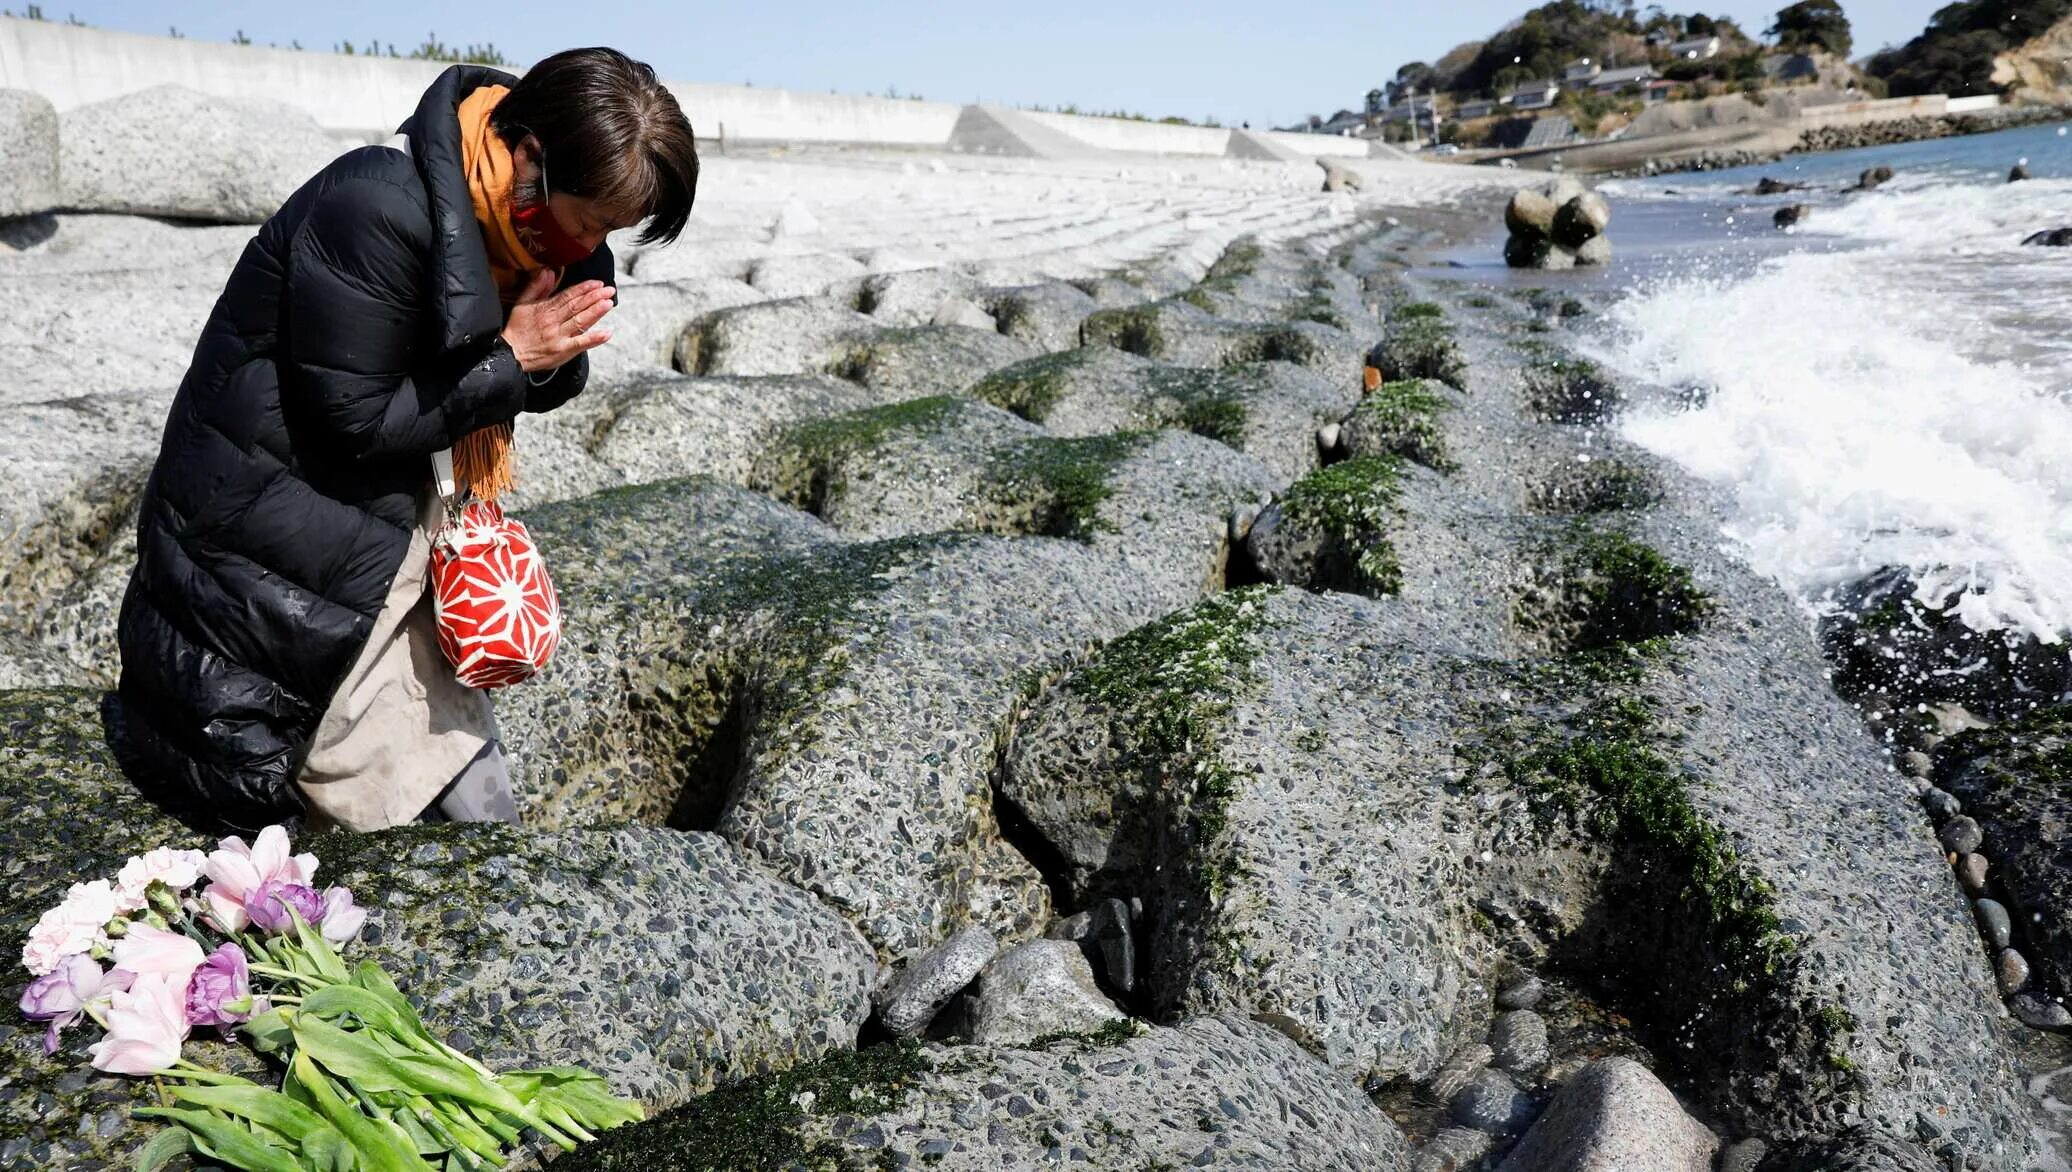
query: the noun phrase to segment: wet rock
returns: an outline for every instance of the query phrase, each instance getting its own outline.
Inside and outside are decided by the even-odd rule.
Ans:
[[[2064,707],[2043,707],[2012,722],[1960,732],[1937,748],[1938,774],[1963,803],[1969,818],[1954,819],[1947,826],[1974,820],[1991,852],[1995,886],[2006,906],[1983,898],[1976,904],[1982,928],[1996,948],[2008,947],[2010,919],[2023,924],[2023,950],[2029,965],[2049,988],[2064,989],[2072,979],[2072,923],[2064,914],[2072,902],[2072,788],[2068,788],[2066,763],[2072,760],[2072,718]]]
[[[1941,1172],[1950,1165],[1932,1156],[1920,1146],[1870,1128],[1858,1126],[1835,1138],[1804,1140],[1779,1144],[1768,1153],[1759,1167],[1760,1172]]]
[[[1644,1168],[1661,1172],[1710,1172],[1719,1141],[1710,1131],[1687,1115],[1672,1094],[1643,1065],[1615,1056],[1593,1063],[1563,1084],[1537,1123],[1499,1167],[1499,1172],[1604,1172]]]
[[[31,215],[60,206],[59,161],[59,117],[50,101],[38,93],[0,89],[0,156],[8,160],[4,175],[0,175],[0,220]]]
[[[1532,188],[1520,188],[1506,204],[1505,218],[1506,226],[1514,236],[1550,237],[1553,233],[1555,219],[1561,209],[1545,191]]]
[[[1477,1074],[1450,1104],[1451,1117],[1460,1125],[1496,1136],[1517,1135],[1532,1123],[1536,1110],[1533,1100],[1506,1074],[1496,1069],[1485,1069]]]
[[[2022,992],[2010,997],[2007,1004],[2010,1010],[2019,1021],[2032,1028],[2060,1033],[2072,1032],[2072,1012],[2059,1002],[2047,999],[2033,992]]]
[[[1228,1166],[1365,1172],[1402,1169],[1408,1156],[1401,1133],[1366,1097],[1266,1026],[1238,1019],[1207,1018],[1127,1036],[1055,1041],[1039,1048],[925,1045],[909,1050],[880,1047],[788,1075],[753,1081],[731,1095],[611,1133],[558,1162],[572,1172],[639,1166],[664,1167],[681,1152],[698,1152],[722,1167],[752,1167],[763,1151],[815,1152],[831,1162],[983,1172],[1072,1164],[1093,1168]],[[755,1111],[744,1135],[737,1105],[791,1101],[794,1113]]]
[[[1939,839],[1947,851],[1960,855],[1976,851],[1983,842],[1983,834],[1977,822],[1969,816],[1958,816],[1950,819],[1940,827],[1938,833]]]
[[[1495,1064],[1507,1072],[1520,1078],[1529,1078],[1546,1065],[1549,1055],[1548,1033],[1545,1020],[1532,1010],[1517,1010],[1500,1014],[1492,1026],[1489,1038]]]
[[[163,216],[227,223],[257,224],[272,215],[295,190],[340,153],[339,144],[302,110],[280,102],[208,96],[179,86],[163,85],[72,109],[59,117],[61,203],[72,210]]]
[[[1777,209],[1772,216],[1774,226],[1780,229],[1795,227],[1807,218],[1811,213],[1811,206],[1804,204],[1791,204]]]
[[[986,290],[978,302],[995,321],[1000,333],[1033,343],[1045,352],[1063,351],[1078,346],[1081,324],[1098,306],[1094,299],[1073,285],[1063,282],[1051,282],[1046,284]]]
[[[1138,976],[1131,913],[1125,901],[1111,898],[1099,901],[1091,908],[1057,922],[1045,933],[1049,938],[1076,941],[1094,965],[1096,973],[1106,986],[1128,995],[1136,989]]]
[[[2020,992],[2029,982],[2030,966],[2021,953],[2011,948],[2001,949],[1997,958],[1995,968],[2000,990],[2004,997]]]
[[[2025,245],[2058,247],[2072,246],[2072,227],[2060,227],[2062,228],[2040,230],[2027,237],[2021,242]]]
[[[1537,975],[1528,973],[1502,986],[1496,996],[1495,1005],[1499,1010],[1512,1011],[1534,1009],[1545,994],[1545,985]]]
[[[1594,236],[1574,249],[1575,264],[1587,267],[1609,265],[1612,255],[1612,247],[1607,236]]]
[[[1494,1050],[1484,1043],[1472,1043],[1453,1052],[1439,1068],[1432,1072],[1425,1082],[1425,1087],[1433,1099],[1442,1103],[1450,1103],[1494,1060]]]
[[[1764,1140],[1752,1138],[1726,1145],[1721,1151],[1716,1172],[1755,1172],[1768,1152],[1768,1145]]]
[[[1469,1128],[1444,1127],[1418,1148],[1411,1161],[1410,1172],[1470,1172],[1481,1167],[1481,1162],[1494,1146],[1494,1138],[1487,1133]]]
[[[1973,910],[1981,934],[1990,946],[1996,950],[2008,947],[2011,936],[2011,920],[2007,909],[1995,900],[1982,898],[1974,901]]]
[[[1574,249],[1582,249],[1587,242],[1600,237],[1608,225],[1611,214],[1609,203],[1597,192],[1584,192],[1560,207],[1555,217],[1551,234],[1558,244]]]
[[[1804,189],[1805,185],[1777,180],[1767,176],[1760,179],[1753,190],[1753,195],[1768,195],[1781,194]]]
[[[1931,787],[1921,794],[1922,803],[1932,817],[1939,822],[1956,818],[1962,809],[1962,804],[1956,796],[1938,787]]]
[[[910,963],[876,998],[878,1016],[888,1030],[899,1037],[919,1034],[952,998],[974,980],[994,956],[999,944],[984,927],[972,926],[959,931]]]
[[[980,1044],[1021,1045],[1049,1035],[1089,1033],[1127,1017],[1099,988],[1085,956],[1075,944],[1064,940],[1041,939],[1017,945],[990,961],[980,975],[971,1039]]]
[[[1987,889],[1989,864],[1985,856],[1975,853],[1969,853],[1960,858],[1956,866],[1956,872],[1960,881],[1967,893],[1976,896],[1984,895]]]
[[[1910,750],[1901,756],[1902,769],[1911,777],[1920,778],[1932,777],[1933,772],[1933,760],[1927,753],[1917,750]]]
[[[2006,181],[2012,183],[2027,180],[2032,177],[2025,160],[2016,163],[2010,170]]]
[[[1890,166],[1880,165],[1863,170],[1853,190],[1864,191],[1872,190],[1891,180],[1894,176],[1894,171]]]
[[[2072,664],[2061,645],[2044,643],[2014,631],[1974,631],[1959,615],[1964,592],[1926,590],[1904,568],[1888,567],[1868,575],[1840,593],[1837,612],[1821,624],[1821,642],[1835,666],[1835,688],[1852,699],[1884,694],[1909,706],[1953,702],[1990,721],[2021,714],[2034,706],[2038,697],[2072,696]]]

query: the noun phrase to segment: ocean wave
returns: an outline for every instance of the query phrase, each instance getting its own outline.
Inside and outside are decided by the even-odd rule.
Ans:
[[[1666,386],[1704,388],[1701,406],[1639,412],[1623,424],[1626,437],[1734,490],[1726,531],[1758,571],[1773,577],[1815,609],[1830,605],[1835,590],[1884,565],[1905,566],[1923,583],[1923,601],[1938,602],[1947,589],[1969,588],[1958,614],[1974,629],[2012,628],[2053,642],[2072,628],[2072,409],[2061,396],[2072,364],[2064,351],[2018,340],[2067,335],[2072,313],[2049,311],[2040,323],[2035,305],[2072,306],[2072,271],[2042,250],[1990,245],[2052,197],[2041,183],[2032,191],[1925,190],[1868,196],[1831,212],[1832,231],[1873,245],[1774,257],[1743,278],[1672,280],[1635,293],[1612,308],[1600,358],[1631,375]],[[1992,263],[1965,263],[1967,249],[1995,253]]]

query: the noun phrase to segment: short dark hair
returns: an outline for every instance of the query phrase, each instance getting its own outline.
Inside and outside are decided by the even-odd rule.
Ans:
[[[515,146],[529,133],[539,140],[552,191],[596,199],[613,208],[641,208],[647,225],[639,238],[642,243],[672,242],[685,228],[694,202],[699,166],[693,129],[674,97],[649,66],[611,48],[568,49],[536,63],[495,107],[492,122],[505,141]]]

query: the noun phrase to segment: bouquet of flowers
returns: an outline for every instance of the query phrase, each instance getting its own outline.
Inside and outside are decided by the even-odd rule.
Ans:
[[[368,960],[350,968],[337,952],[355,939],[367,914],[344,887],[315,888],[316,856],[293,853],[286,830],[273,825],[248,843],[233,836],[208,853],[162,847],[128,859],[115,878],[79,883],[32,928],[21,959],[34,978],[20,1000],[26,1017],[47,1023],[45,1053],[56,1052],[62,1031],[89,1017],[105,1033],[87,1049],[96,1070],[163,1080],[163,1102],[133,1112],[169,1123],[140,1152],[138,1169],[149,1172],[186,1153],[249,1172],[450,1172],[500,1167],[525,1130],[568,1150],[596,1132],[642,1118],[640,1104],[613,1096],[601,1078],[581,1068],[559,1067],[496,1073],[433,1036],[384,970]],[[278,1089],[184,1061],[181,1046],[196,1026],[238,1035],[286,1068]]]

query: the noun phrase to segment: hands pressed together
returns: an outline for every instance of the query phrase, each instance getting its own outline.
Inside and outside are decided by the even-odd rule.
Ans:
[[[571,359],[610,340],[611,330],[598,324],[614,307],[615,288],[596,280],[585,281],[557,293],[552,290],[560,277],[559,270],[541,269],[530,279],[511,311],[502,335],[527,373],[558,368]]]

